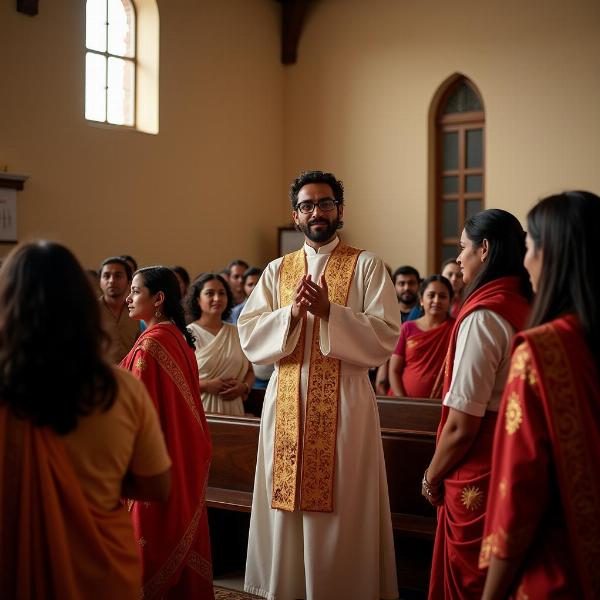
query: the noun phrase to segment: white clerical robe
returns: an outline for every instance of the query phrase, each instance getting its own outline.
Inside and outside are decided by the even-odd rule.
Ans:
[[[301,323],[290,332],[291,306],[279,306],[279,258],[268,265],[239,317],[238,326],[242,347],[252,363],[277,363],[267,389],[262,416],[250,527],[245,583],[245,590],[272,600],[363,600],[392,599],[398,597],[393,537],[386,475],[376,400],[368,376],[368,368],[386,362],[395,347],[399,334],[399,319],[395,290],[382,261],[371,253],[363,251],[358,258],[346,308],[332,303],[328,322],[320,322],[320,347],[323,354],[341,360],[340,391],[334,488],[334,511],[330,513],[276,510],[271,508],[272,474],[278,369],[277,361],[293,352],[300,334]],[[316,251],[305,244],[308,272],[317,283],[330,254],[338,243],[338,239]],[[312,331],[314,319],[309,312],[307,319],[305,351],[301,374],[301,421],[304,417]]]

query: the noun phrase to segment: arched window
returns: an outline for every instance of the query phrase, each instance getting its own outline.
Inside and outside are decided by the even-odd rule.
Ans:
[[[473,84],[465,76],[459,76],[448,84],[447,89],[440,94],[435,118],[436,128],[436,155],[435,179],[436,183],[435,202],[436,206],[435,249],[436,270],[444,260],[458,256],[460,236],[466,220],[484,208],[485,157],[484,153],[485,131],[485,119],[482,99]]]
[[[130,0],[86,0],[86,75],[85,98],[85,117],[89,120],[131,127],[135,127],[136,55],[136,16],[133,4]]]

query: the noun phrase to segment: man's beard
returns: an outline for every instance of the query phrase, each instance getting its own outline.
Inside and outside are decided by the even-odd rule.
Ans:
[[[315,219],[305,223],[298,224],[298,228],[311,242],[320,243],[330,240],[336,232],[340,223],[339,215],[334,220],[330,222],[326,220],[319,220]],[[323,223],[327,225],[325,228],[317,231],[311,229],[311,225],[316,223]]]
[[[413,305],[416,303],[417,299],[417,295],[412,292],[409,291],[405,292],[400,293],[402,294],[397,294],[398,301],[401,302],[406,305]]]

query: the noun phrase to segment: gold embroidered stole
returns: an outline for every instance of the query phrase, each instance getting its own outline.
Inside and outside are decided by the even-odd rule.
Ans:
[[[296,507],[296,491],[298,459],[302,454],[302,466],[300,490],[300,510],[326,512],[333,512],[333,484],[334,480],[340,369],[340,360],[322,356],[319,343],[320,319],[315,317],[313,325],[307,393],[303,443],[300,449],[300,383],[305,344],[306,319],[303,320],[300,336],[294,351],[279,362],[273,466],[272,507],[293,512]],[[339,243],[328,259],[324,272],[330,302],[346,306],[357,260],[361,250]],[[307,269],[304,248],[283,257],[280,269],[279,278],[280,306],[288,306],[293,302],[296,286]]]

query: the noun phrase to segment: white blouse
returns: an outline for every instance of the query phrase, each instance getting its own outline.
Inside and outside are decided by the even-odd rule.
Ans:
[[[515,331],[508,321],[496,313],[486,309],[479,309],[468,315],[461,323],[458,334],[450,388],[443,401],[444,405],[476,417],[483,417],[486,411],[498,412],[502,395],[509,371],[512,339]]]

